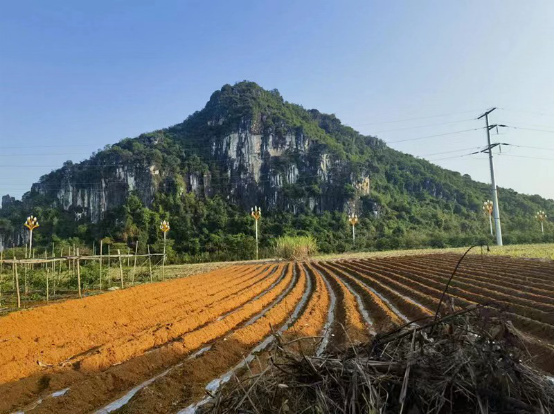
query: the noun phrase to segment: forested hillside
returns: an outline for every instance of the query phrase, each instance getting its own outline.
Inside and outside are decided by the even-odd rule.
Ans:
[[[250,206],[262,206],[261,235],[262,252],[270,246],[273,237],[288,234],[311,234],[317,239],[321,252],[335,252],[353,249],[346,213],[355,212],[360,216],[356,249],[385,249],[467,245],[488,238],[488,222],[481,209],[483,201],[490,198],[490,186],[390,148],[377,138],[363,135],[344,125],[336,117],[286,102],[276,90],[266,91],[253,82],[226,85],[213,94],[204,109],[191,115],[182,123],[134,138],[127,138],[94,154],[89,160],[76,164],[68,162],[61,168],[43,176],[19,202],[5,197],[0,212],[0,248],[24,243],[23,222],[30,213],[40,218],[41,225],[34,239],[39,246],[74,237],[88,243],[104,238],[131,244],[138,239],[141,249],[148,244],[156,245],[160,241],[159,221],[166,218],[172,224],[169,236],[172,256],[186,260],[235,259],[251,257],[254,243],[253,222],[249,215]],[[505,243],[536,242],[542,240],[554,240],[552,227],[547,223],[543,237],[533,214],[540,209],[554,213],[554,201],[501,188],[500,195]]]

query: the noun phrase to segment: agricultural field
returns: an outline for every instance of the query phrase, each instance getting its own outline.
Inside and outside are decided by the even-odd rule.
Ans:
[[[434,315],[442,292],[461,255],[453,253],[374,258],[354,258],[297,262],[235,264],[190,276],[58,303],[10,314],[0,318],[0,412],[70,412],[123,413],[192,411],[203,400],[236,374],[264,366],[264,352],[278,336],[282,342],[292,342],[303,351],[317,355],[355,343],[367,341],[380,333],[415,320],[417,325]],[[457,309],[479,303],[502,308],[513,325],[522,335],[537,367],[554,374],[554,262],[474,254],[464,258],[448,290],[447,307]]]

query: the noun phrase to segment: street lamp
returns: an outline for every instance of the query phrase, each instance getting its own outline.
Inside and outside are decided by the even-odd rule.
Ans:
[[[349,214],[349,219],[348,217],[349,222],[352,226],[352,235],[353,243],[355,243],[355,226],[358,222],[359,220],[357,215],[355,214]]]
[[[483,207],[482,207],[485,214],[488,215],[489,219],[490,229],[491,237],[493,234],[492,219],[492,215],[494,206],[493,202],[490,200],[488,200],[483,203]]]
[[[546,220],[547,216],[545,212],[541,210],[539,211],[538,211],[536,215],[536,219],[540,222],[541,226],[541,231],[544,235],[544,221]]]
[[[260,259],[259,258],[259,253],[258,232],[258,222],[261,217],[261,208],[256,206],[252,208],[251,209],[251,215],[254,219],[255,221],[255,225],[256,245],[256,260]]]
[[[165,271],[166,251],[166,239],[167,233],[170,229],[169,222],[164,220],[160,224],[160,229],[163,233],[164,237],[163,256],[162,269],[162,279],[165,280]]]
[[[35,217],[31,215],[32,216],[29,216],[24,224],[24,226],[28,228],[30,233],[29,246],[29,257],[33,256],[32,255],[32,242],[33,230],[39,227],[38,219]]]

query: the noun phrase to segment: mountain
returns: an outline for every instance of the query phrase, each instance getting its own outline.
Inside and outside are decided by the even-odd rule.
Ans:
[[[358,228],[358,248],[386,249],[404,247],[466,245],[487,237],[488,223],[481,210],[482,202],[490,197],[490,186],[390,148],[378,138],[363,135],[344,125],[334,116],[286,102],[277,90],[267,91],[254,83],[244,81],[214,92],[205,107],[174,126],[120,141],[80,163],[66,162],[61,168],[43,176],[19,202],[5,195],[0,213],[0,247],[21,244],[25,236],[21,224],[30,212],[41,218],[42,226],[36,236],[38,244],[76,236],[87,242],[108,236],[129,243],[138,239],[141,247],[159,240],[159,219],[170,219],[172,228],[170,235],[173,250],[189,259],[248,257],[253,243],[251,218],[247,215],[252,205],[262,206],[263,216],[261,223],[262,247],[268,247],[272,237],[288,233],[312,233],[324,252],[341,251],[351,248],[346,212],[356,212],[361,218]],[[505,242],[528,242],[552,238],[551,228],[542,238],[533,217],[537,210],[554,211],[554,201],[520,194],[508,189],[499,189]]]

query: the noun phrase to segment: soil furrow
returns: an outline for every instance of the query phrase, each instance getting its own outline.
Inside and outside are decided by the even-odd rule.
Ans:
[[[335,292],[338,299],[337,315],[335,319],[334,338],[336,339],[337,347],[341,347],[347,342],[351,344],[369,340],[369,334],[375,335],[373,327],[374,324],[364,306],[364,303],[360,295],[347,283],[338,277],[331,271],[320,266],[319,262],[312,265],[328,279]]]
[[[199,358],[189,362],[140,391],[128,404],[120,410],[124,413],[174,413],[203,398],[205,394],[205,388],[212,381],[217,381],[219,376],[227,374],[229,369],[240,364],[243,360],[261,340],[270,335],[273,327],[286,323],[303,298],[307,301],[309,294],[309,281],[304,273],[295,266],[295,272],[298,276],[298,282],[286,297],[279,303],[266,312],[264,316],[251,325],[239,329],[225,339],[215,342],[211,350]]]

